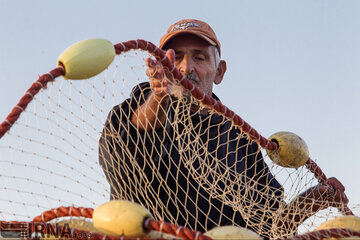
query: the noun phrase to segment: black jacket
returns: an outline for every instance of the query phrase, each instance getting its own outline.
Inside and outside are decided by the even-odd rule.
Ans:
[[[284,190],[270,172],[256,143],[243,136],[239,130],[233,127],[231,123],[218,114],[199,115],[194,113],[176,98],[172,98],[165,127],[152,132],[145,132],[138,129],[131,122],[131,116],[135,109],[143,103],[150,92],[149,83],[142,83],[134,88],[130,98],[113,108],[110,112],[100,139],[99,160],[111,187],[111,199],[125,199],[137,202],[149,209],[155,218],[160,219],[203,232],[219,225],[237,225],[245,227],[249,227],[258,232],[268,231],[271,226],[271,215],[269,210],[277,210]]]

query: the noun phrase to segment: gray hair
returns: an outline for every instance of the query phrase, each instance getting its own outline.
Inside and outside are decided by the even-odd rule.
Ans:
[[[219,51],[217,47],[215,46],[214,45],[215,60],[215,67],[218,68],[220,61],[221,60],[220,57]]]

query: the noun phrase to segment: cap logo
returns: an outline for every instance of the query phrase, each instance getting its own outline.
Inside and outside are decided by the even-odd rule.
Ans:
[[[174,31],[180,30],[184,30],[190,27],[201,28],[203,27],[198,23],[196,22],[182,22],[184,23],[180,23],[172,27],[170,31],[168,32],[170,33]]]

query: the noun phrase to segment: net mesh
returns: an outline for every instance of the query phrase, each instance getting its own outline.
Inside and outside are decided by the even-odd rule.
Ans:
[[[0,141],[0,178],[2,183],[0,187],[1,220],[30,220],[45,210],[63,205],[93,207],[112,199],[124,199],[137,202],[150,210],[156,220],[163,220],[203,232],[220,225],[246,226],[263,236],[276,238],[313,230],[322,222],[339,214],[337,209],[328,208],[305,220],[308,216],[300,206],[304,202],[309,210],[314,203],[296,197],[302,192],[318,184],[313,174],[305,167],[294,169],[279,167],[272,163],[258,145],[229,121],[201,104],[175,84],[173,93],[167,106],[154,110],[156,115],[163,113],[166,118],[153,125],[134,121],[133,117],[151,94],[151,90],[146,73],[145,59],[150,56],[147,52],[136,50],[117,56],[115,62],[103,73],[93,78],[81,81],[57,79],[37,95],[12,128]],[[349,206],[356,212],[360,206]]]

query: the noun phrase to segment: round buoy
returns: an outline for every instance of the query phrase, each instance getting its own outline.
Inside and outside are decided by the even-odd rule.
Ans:
[[[309,151],[307,146],[304,140],[297,135],[293,133],[289,132],[279,132],[270,136],[269,140],[274,142],[278,145],[278,149],[273,151],[267,150],[267,153],[272,161],[277,164],[283,167],[292,168],[297,168],[304,165],[309,158]]]
[[[95,228],[105,235],[114,236],[139,237],[145,236],[147,233],[144,228],[143,224],[145,219],[151,217],[150,212],[139,204],[128,201],[120,200],[115,200],[103,204],[96,208],[93,213],[93,223]]]
[[[104,70],[110,65],[114,58],[116,54],[115,49],[113,45],[110,41],[103,39],[89,39],[76,43],[65,50],[60,56],[58,60],[58,65],[64,66],[65,71],[65,75],[63,77],[66,79],[71,79],[75,80],[84,79],[90,78],[100,73]]]
[[[226,239],[230,240],[237,239],[242,240],[240,239],[247,240],[260,240],[262,239],[259,235],[252,231],[252,230],[240,227],[232,226],[224,226],[220,227],[217,227],[212,229],[205,233],[203,234],[206,236],[210,237],[215,240],[226,240]]]
[[[356,231],[360,231],[360,217],[354,216],[341,216],[327,221],[321,224],[316,230],[328,229],[337,228],[344,228]],[[339,239],[350,240],[348,239],[355,240],[360,240],[360,237],[353,237],[349,238],[341,238]]]

